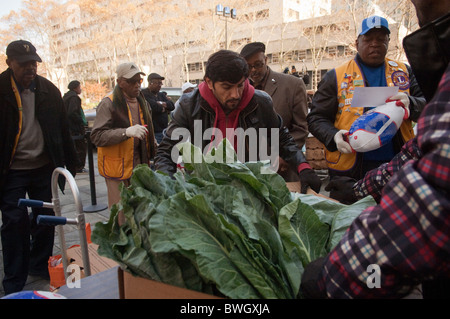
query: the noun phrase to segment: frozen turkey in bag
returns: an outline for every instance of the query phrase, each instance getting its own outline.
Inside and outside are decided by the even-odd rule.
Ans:
[[[348,141],[352,148],[357,152],[367,152],[377,149],[386,144],[393,138],[402,123],[405,111],[402,107],[396,106],[396,102],[394,101],[376,107],[366,112],[353,122],[348,134]]]

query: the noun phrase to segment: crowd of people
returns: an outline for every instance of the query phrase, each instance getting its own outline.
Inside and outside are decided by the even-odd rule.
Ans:
[[[183,132],[203,150],[208,150],[227,137],[242,161],[257,160],[276,154],[270,167],[288,182],[299,182],[302,194],[311,189],[319,194],[323,183],[302,152],[308,132],[324,144],[330,182],[325,186],[332,198],[348,205],[370,194],[378,204],[362,212],[330,254],[310,263],[303,275],[301,288],[305,298],[364,298],[373,297],[402,298],[421,286],[423,297],[449,297],[450,255],[450,102],[448,38],[450,0],[411,0],[416,8],[420,29],[405,38],[404,45],[409,64],[387,58],[391,30],[385,17],[373,16],[361,21],[355,44],[357,52],[354,58],[328,71],[319,84],[308,111],[306,87],[301,77],[274,71],[268,66],[265,45],[260,42],[249,43],[239,52],[220,50],[208,57],[203,81],[198,85],[186,82],[180,99],[174,103],[161,89],[165,78],[157,73],[148,74],[148,88],[141,88],[145,75],[134,62],[121,63],[116,70],[117,82],[112,92],[100,101],[90,137],[97,149],[99,174],[106,180],[109,207],[119,202],[121,185],[128,186],[135,166],[144,164],[171,176],[177,171],[176,145],[186,138]],[[81,105],[79,80],[70,82],[64,98],[52,83],[36,73],[38,62],[42,61],[31,42],[19,40],[9,43],[6,52],[8,69],[0,75],[1,150],[0,207],[2,214],[1,234],[4,268],[3,286],[6,294],[22,290],[29,273],[48,278],[47,261],[52,254],[54,235],[53,227],[36,224],[36,216],[54,214],[50,208],[33,208],[30,217],[26,208],[17,206],[18,199],[26,197],[51,202],[51,175],[55,167],[65,167],[74,175],[85,172],[86,144],[85,133],[86,121]],[[405,110],[403,122],[390,142],[375,151],[355,153],[346,137],[353,122],[371,108],[351,106],[355,87],[389,87],[398,86],[398,92],[386,100]],[[367,285],[369,265],[378,265],[381,275],[381,287],[374,289]],[[255,141],[250,134],[237,134],[241,131],[255,133]],[[60,178],[59,187],[64,191],[64,178]],[[123,213],[119,218],[119,224],[124,222]],[[417,122],[417,136],[412,130]]]

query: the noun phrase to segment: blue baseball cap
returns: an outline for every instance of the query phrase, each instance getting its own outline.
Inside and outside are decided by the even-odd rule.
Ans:
[[[369,31],[374,28],[385,28],[388,34],[390,34],[389,25],[388,27],[388,22],[385,18],[378,16],[374,15],[363,20],[361,26],[359,30],[359,35],[363,35],[365,34]]]

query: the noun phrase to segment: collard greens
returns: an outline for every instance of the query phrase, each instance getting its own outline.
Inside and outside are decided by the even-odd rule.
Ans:
[[[110,219],[107,223],[96,223],[91,239],[99,245],[99,253],[116,261],[125,269],[135,275],[190,289],[232,298],[301,298],[300,283],[304,267],[310,262],[328,253],[338,242],[355,217],[367,207],[375,204],[371,196],[348,206],[316,196],[290,193],[282,177],[277,174],[263,174],[268,166],[264,162],[238,163],[233,149],[224,139],[220,145],[204,156],[199,149],[188,143],[179,145],[187,173],[178,172],[172,177],[153,171],[146,165],[135,167],[129,188],[121,187],[121,202],[112,207]],[[127,222],[118,226],[118,211],[123,211]]]

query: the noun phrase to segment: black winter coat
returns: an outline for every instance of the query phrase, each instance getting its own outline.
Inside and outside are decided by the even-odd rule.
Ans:
[[[152,93],[147,88],[142,90],[142,93],[149,104],[151,108],[152,118],[154,130],[155,133],[161,133],[167,128],[169,119],[168,117],[170,112],[174,110],[175,107],[173,102],[167,98],[165,94],[161,92],[157,92],[156,96]],[[165,111],[161,105],[156,102],[158,101],[165,102],[167,106]]]
[[[69,130],[68,121],[62,97],[58,88],[48,80],[43,77],[38,75],[35,80],[36,84],[35,99],[36,116],[41,128],[45,142],[45,148],[54,167],[66,167],[74,177],[76,173],[77,156]],[[11,82],[12,70],[8,69],[0,74],[0,155],[0,193],[9,170],[15,144],[15,140],[19,127],[19,114],[18,105],[12,87]],[[61,174],[60,176],[59,185],[63,191],[65,179]]]
[[[196,139],[195,134],[203,134],[206,130],[214,127],[216,113],[200,94],[198,89],[195,90],[187,94],[182,95],[180,99],[180,103],[171,115],[172,119],[167,129],[166,134],[158,148],[155,160],[155,165],[156,169],[171,174],[175,173],[176,169],[176,164],[171,158],[172,148],[184,137],[178,137],[175,130],[178,128],[183,128],[190,132],[191,143],[195,143]],[[274,110],[271,97],[265,91],[255,90],[254,95],[245,109],[240,112],[237,127],[244,129],[254,128],[260,133],[260,129],[267,129],[267,150],[262,150],[262,154],[270,154],[271,143],[277,142],[279,147],[278,152],[279,156],[289,163],[296,172],[298,166],[302,163],[307,162],[305,157],[294,141],[287,128],[283,125],[281,117]],[[271,129],[274,128],[278,130],[279,137],[278,141],[271,141]],[[245,150],[247,158],[244,160],[248,161],[249,151],[255,146],[250,144],[246,139]],[[204,151],[211,141],[202,138],[202,145],[195,145]],[[262,145],[257,143],[257,153],[260,154]],[[201,132],[198,126],[201,122]]]
[[[70,90],[64,94],[63,99],[65,104],[67,116],[69,121],[69,128],[72,136],[76,136],[85,135],[85,128],[83,120],[81,113],[83,110],[81,104],[81,99],[75,91]]]

